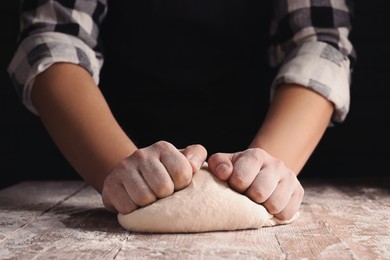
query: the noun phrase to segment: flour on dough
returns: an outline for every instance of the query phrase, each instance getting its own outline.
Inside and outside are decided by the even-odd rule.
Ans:
[[[136,232],[177,233],[220,231],[251,229],[290,223],[299,217],[299,211],[292,219],[285,221],[281,221],[269,214],[265,208],[261,205],[256,203],[245,196],[232,190],[227,183],[219,180],[209,171],[206,163],[199,171],[194,174],[192,182],[184,189],[176,192],[170,196],[159,200],[150,205],[136,210],[129,214],[123,215],[118,213],[118,220],[121,226],[127,230]]]

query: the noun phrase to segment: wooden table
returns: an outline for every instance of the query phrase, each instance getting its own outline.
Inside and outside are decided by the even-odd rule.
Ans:
[[[254,230],[184,234],[138,234],[129,232],[121,228],[117,221],[116,216],[104,210],[99,194],[89,186],[80,181],[23,182],[0,191],[0,259],[127,259],[131,258],[150,259],[275,259],[390,259],[390,179],[372,180],[313,180],[302,180],[306,193],[301,209],[301,217],[291,224]]]

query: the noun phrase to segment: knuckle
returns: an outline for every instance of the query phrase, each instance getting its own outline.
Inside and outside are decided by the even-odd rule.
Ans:
[[[155,143],[156,147],[158,147],[158,149],[166,150],[167,149],[171,149],[173,145],[166,141],[162,140],[160,141],[159,141]]]
[[[295,176],[291,170],[287,169],[283,161],[273,158],[270,162],[272,163],[268,164],[268,166],[276,175],[283,179],[292,180]]]
[[[258,160],[264,156],[265,151],[259,148],[252,148],[247,150],[248,154],[256,160]]]
[[[269,213],[274,214],[281,212],[281,210],[282,210],[280,205],[277,201],[273,199],[270,199],[266,201],[265,205],[264,205],[269,212]]]
[[[247,150],[246,150],[240,154],[240,160],[236,162],[236,164],[238,167],[246,169],[250,167],[250,165],[256,164],[254,165],[259,165],[263,164],[263,157],[259,148],[252,148]]]
[[[174,191],[174,187],[172,183],[168,182],[165,182],[161,183],[156,186],[154,191],[156,196],[159,198],[163,198],[172,195]]]
[[[156,201],[156,197],[151,193],[147,191],[142,190],[139,192],[139,196],[135,202],[137,205],[142,207],[150,204]]]
[[[239,175],[234,175],[230,180],[230,185],[233,186],[234,189],[241,192],[245,191],[247,188],[247,182],[245,176]]]
[[[260,158],[262,154],[261,151],[261,149],[259,148],[254,148],[246,150],[245,155],[249,158],[253,160],[258,160],[259,156]]]
[[[135,151],[131,156],[131,157],[137,161],[141,161],[140,162],[148,160],[147,159],[148,154],[147,151],[144,149],[139,149]]]
[[[275,216],[280,220],[287,220],[293,217],[293,215],[290,215],[292,214],[284,211],[281,212],[280,212]]]
[[[266,195],[264,191],[257,187],[251,187],[248,191],[248,197],[257,203],[263,203],[267,199]]]
[[[103,204],[107,210],[113,213],[116,213],[127,214],[133,211],[137,208],[133,201],[130,201],[116,200],[114,195],[108,191],[104,191],[102,194],[102,200]]]
[[[176,175],[173,181],[174,181],[174,186],[175,190],[177,190],[181,189],[185,187],[191,182],[192,178],[191,179],[192,175],[192,174],[184,173]]]
[[[116,209],[119,213],[124,214],[128,214],[132,212],[137,208],[134,204],[130,203],[126,203],[124,204],[120,204],[116,206]]]

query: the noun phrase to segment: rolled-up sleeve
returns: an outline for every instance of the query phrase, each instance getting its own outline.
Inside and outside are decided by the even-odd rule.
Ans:
[[[351,21],[353,12],[352,3],[347,0],[333,0],[319,1],[303,0],[299,1],[293,0],[274,0],[274,9],[275,15],[271,25],[271,46],[269,51],[270,65],[279,69],[271,87],[271,100],[278,85],[286,83],[298,84],[308,88],[323,96],[334,104],[335,110],[332,116],[332,122],[339,123],[344,121],[349,111],[350,101],[350,92],[351,76],[356,58],[356,53],[350,41]]]
[[[53,64],[59,62],[64,62],[76,64],[81,66],[90,73],[96,83],[98,84],[100,71],[103,64],[103,56],[100,49],[99,38],[99,27],[105,16],[107,11],[107,5],[105,0],[87,1],[82,0],[64,1],[56,0],[34,1],[26,0],[21,2],[21,6],[20,21],[21,27],[18,39],[18,46],[7,70],[19,97],[28,110],[37,115],[39,115],[33,104],[31,98],[31,90],[36,76],[44,71]]]

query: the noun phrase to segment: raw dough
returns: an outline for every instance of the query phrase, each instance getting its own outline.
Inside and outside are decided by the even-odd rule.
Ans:
[[[229,188],[228,184],[217,179],[208,169],[206,163],[200,170],[194,174],[192,182],[184,189],[176,192],[170,196],[159,200],[150,205],[138,209],[127,215],[118,214],[118,220],[121,226],[129,231],[142,232],[169,233],[180,233],[234,230],[260,228],[266,226],[271,226],[290,223],[299,217],[299,211],[292,219],[285,221],[281,221],[269,214],[263,206],[254,202],[245,196]]]

